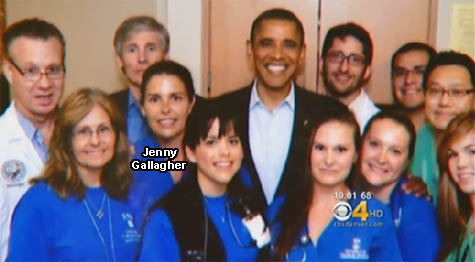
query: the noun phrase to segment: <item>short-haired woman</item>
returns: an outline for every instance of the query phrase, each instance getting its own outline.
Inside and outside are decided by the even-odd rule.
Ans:
[[[142,261],[253,261],[257,259],[259,248],[264,246],[270,240],[269,231],[266,231],[264,221],[261,215],[263,208],[259,206],[253,197],[256,193],[251,188],[249,182],[238,172],[243,158],[243,152],[239,130],[239,120],[234,116],[227,113],[225,108],[220,106],[214,101],[204,101],[200,105],[194,108],[186,123],[185,143],[187,155],[191,161],[196,164],[188,169],[189,174],[179,183],[152,208],[151,216],[146,225],[140,259]]]

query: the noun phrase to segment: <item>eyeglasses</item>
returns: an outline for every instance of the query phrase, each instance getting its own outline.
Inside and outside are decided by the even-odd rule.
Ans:
[[[78,139],[83,140],[89,140],[95,132],[100,139],[104,139],[108,137],[113,131],[112,127],[108,125],[98,127],[96,130],[93,130],[89,127],[83,127],[77,130],[73,130],[73,136]]]
[[[448,97],[455,98],[462,98],[471,93],[475,91],[472,89],[449,89],[435,88],[431,87],[427,89],[427,95],[431,97],[440,97],[447,93]]]
[[[64,75],[65,71],[65,69],[63,65],[51,65],[45,68],[43,73],[40,68],[36,66],[29,67],[24,69],[20,68],[12,59],[8,59],[11,64],[18,70],[18,72],[28,80],[34,82],[40,80],[41,76],[44,75],[50,79],[51,80],[55,80],[60,78]]]
[[[348,60],[348,63],[352,66],[357,66],[359,67],[364,65],[365,60],[363,56],[356,54],[351,54],[347,56],[343,54],[344,53],[337,51],[339,52],[331,52],[327,54],[328,61],[332,63],[336,63],[341,64],[344,60]]]
[[[425,70],[425,66],[415,66],[413,69],[409,70],[399,67],[395,67],[393,70],[393,76],[396,77],[405,77],[411,73],[414,75],[418,76],[422,76],[424,74]]]

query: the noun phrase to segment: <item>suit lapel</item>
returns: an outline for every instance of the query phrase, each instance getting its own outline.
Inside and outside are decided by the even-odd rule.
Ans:
[[[291,164],[294,162],[295,156],[297,149],[296,141],[300,133],[298,132],[302,129],[301,124],[303,121],[303,108],[301,92],[300,88],[296,84],[294,88],[295,96],[295,103],[294,118],[289,149],[287,153],[286,161],[284,167],[283,172],[276,191],[274,197],[278,196],[287,191],[288,186],[292,179],[290,173],[296,173],[291,171],[296,168]]]
[[[243,137],[243,149],[246,156],[244,160],[245,164],[250,170],[251,177],[253,184],[258,191],[261,197],[260,201],[266,205],[267,205],[265,198],[264,192],[262,186],[262,184],[259,177],[252,157],[252,153],[250,149],[249,132],[249,118],[250,110],[249,112],[250,104],[250,100],[252,88],[252,82],[251,85],[246,87],[241,94],[242,96],[238,101],[242,101],[242,105],[239,109],[239,115],[243,116],[242,123],[241,127],[242,127],[241,133]]]

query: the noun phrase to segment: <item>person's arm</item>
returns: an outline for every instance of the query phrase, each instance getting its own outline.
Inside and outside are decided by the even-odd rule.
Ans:
[[[150,261],[150,262],[155,261],[180,261],[180,252],[178,244],[176,240],[173,227],[166,213],[162,210],[157,210],[153,213],[145,227],[139,260],[143,262]]]
[[[432,201],[432,197],[429,192],[427,184],[424,182],[422,178],[413,176],[410,172],[407,176],[407,180],[402,186],[403,190],[408,194],[414,193],[417,197],[421,196],[426,197],[427,200]]]
[[[53,261],[49,254],[50,238],[48,234],[48,227],[47,218],[49,214],[47,209],[48,203],[42,203],[35,194],[37,191],[34,192],[30,189],[23,197],[18,204],[14,212],[12,219],[10,241],[10,249],[7,260],[8,262],[23,261],[46,261]]]
[[[1,230],[0,239],[0,261],[5,261],[8,250],[8,244],[9,226],[8,221],[9,223],[9,211],[8,204],[6,198],[6,192],[4,187],[0,185],[0,232]]]

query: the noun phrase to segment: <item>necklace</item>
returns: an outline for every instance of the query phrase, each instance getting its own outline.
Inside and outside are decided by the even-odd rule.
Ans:
[[[227,221],[225,219],[226,215],[225,213],[227,211],[225,210],[224,214],[223,212],[219,212],[219,210],[214,209],[213,204],[213,203],[206,198],[205,197],[205,201],[207,205],[205,205],[207,210],[208,210],[212,213],[218,218],[219,218],[222,224],[223,224]],[[225,202],[227,203],[226,199]]]
[[[110,244],[110,248],[112,252],[112,259],[109,253],[109,252],[105,242],[105,240],[101,231],[95,220],[94,216],[93,216],[86,199],[83,199],[83,203],[85,206],[90,219],[94,226],[96,230],[96,232],[100,240],[104,250],[106,256],[106,260],[109,261],[115,262],[116,261],[115,254],[115,249],[113,237],[113,232],[112,228],[111,215],[110,200],[108,197],[107,199],[108,214],[109,230]]]
[[[105,192],[101,201],[101,204],[99,208],[97,208],[91,199],[90,200],[87,194],[86,197],[86,201],[90,203],[93,209],[93,210],[97,210],[96,215],[100,220],[104,215],[104,211],[103,211],[105,203],[106,197],[107,194]]]
[[[226,209],[227,213],[228,221],[230,225],[231,230],[233,234],[233,235],[237,242],[240,247],[245,247],[238,236],[236,232],[232,221],[228,203],[226,200]]]
[[[206,210],[208,210],[213,213],[221,219],[221,223],[225,224],[226,222],[229,223],[229,226],[233,235],[233,236],[240,247],[247,247],[240,239],[237,233],[231,218],[231,213],[228,200],[226,199],[224,200],[225,204],[224,213],[222,214],[216,210],[213,210],[211,207],[212,203],[211,205],[208,199],[204,198],[207,205],[205,208],[206,231],[207,233],[207,214]],[[227,217],[227,222],[226,220]]]

